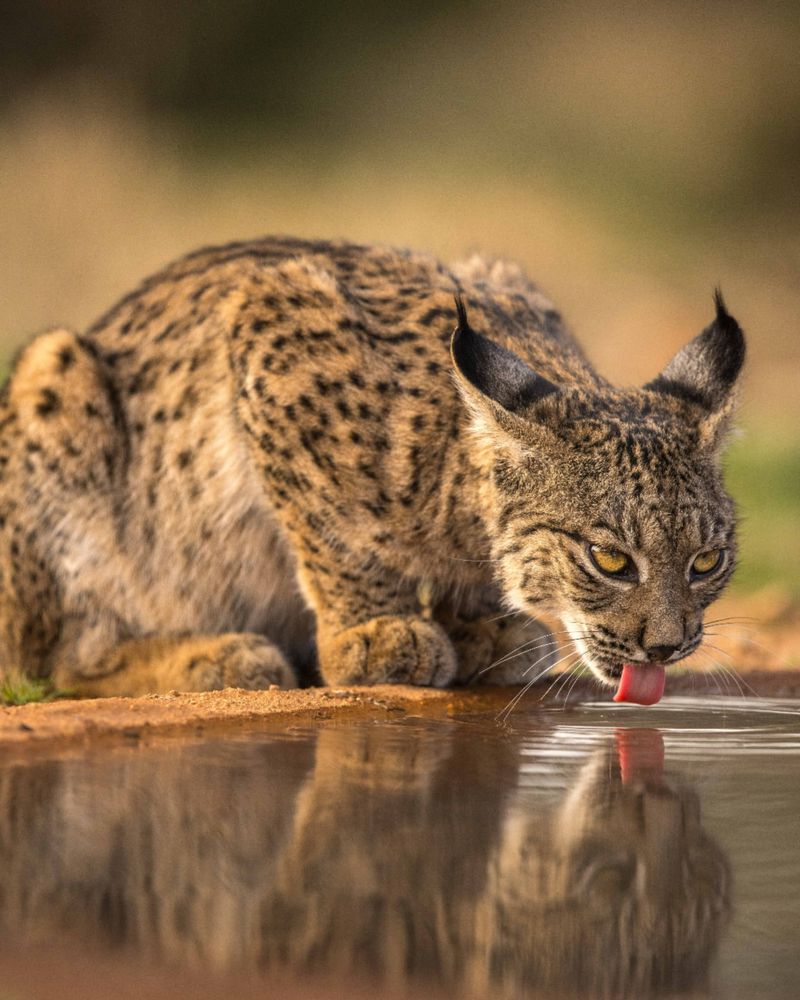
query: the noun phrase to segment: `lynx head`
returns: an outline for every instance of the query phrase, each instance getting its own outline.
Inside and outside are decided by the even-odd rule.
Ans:
[[[640,389],[618,390],[598,379],[560,384],[539,374],[515,354],[472,329],[460,300],[452,350],[459,388],[472,416],[494,497],[488,515],[500,580],[509,603],[530,615],[545,609],[560,616],[584,661],[606,684],[619,685],[617,699],[651,703],[661,698],[666,665],[686,657],[702,643],[704,609],[720,594],[733,572],[736,554],[734,506],[722,483],[720,455],[735,402],[736,384],[745,356],[744,335],[717,292],[715,320],[675,356],[660,375]]]

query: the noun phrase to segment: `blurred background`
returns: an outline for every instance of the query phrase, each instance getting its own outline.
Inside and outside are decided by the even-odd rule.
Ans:
[[[403,4],[308,0],[196,0],[191,4],[89,0],[29,0],[0,6],[0,345],[6,367],[18,344],[51,323],[83,327],[148,272],[197,245],[268,233],[346,237],[412,246],[453,259],[477,250],[517,258],[557,303],[603,373],[620,383],[644,381],[710,320],[716,283],[749,336],[750,351],[740,435],[728,455],[730,483],[742,506],[744,551],[737,587],[780,615],[800,596],[800,5],[741,1],[605,4],[407,0]]]

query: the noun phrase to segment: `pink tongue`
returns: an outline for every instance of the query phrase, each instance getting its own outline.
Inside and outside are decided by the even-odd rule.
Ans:
[[[665,668],[661,665],[649,663],[641,664],[632,664],[624,664],[618,689],[613,700],[617,702],[631,702],[643,705],[651,705],[657,703],[663,695],[665,684]]]

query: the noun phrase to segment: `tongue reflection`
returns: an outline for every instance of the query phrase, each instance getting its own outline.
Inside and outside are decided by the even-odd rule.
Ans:
[[[665,667],[653,663],[637,664],[624,664],[618,689],[613,700],[617,702],[630,702],[645,705],[651,705],[657,703],[663,695],[665,684]]]

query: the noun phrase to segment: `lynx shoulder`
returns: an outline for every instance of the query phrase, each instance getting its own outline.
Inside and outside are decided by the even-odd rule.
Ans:
[[[59,686],[95,695],[295,684],[315,677],[333,683],[403,682],[442,685],[479,676],[502,683],[535,676],[560,659],[555,638],[535,619],[544,614],[560,615],[580,657],[622,697],[649,702],[661,695],[665,664],[685,657],[701,643],[703,610],[725,585],[735,564],[735,516],[721,479],[718,461],[745,351],[741,331],[718,296],[714,321],[642,389],[616,389],[595,373],[548,300],[511,264],[474,259],[450,268],[425,255],[378,247],[266,238],[197,251],[145,281],[81,335],[62,328],[38,336],[21,354],[0,401],[0,672],[51,675]]]

